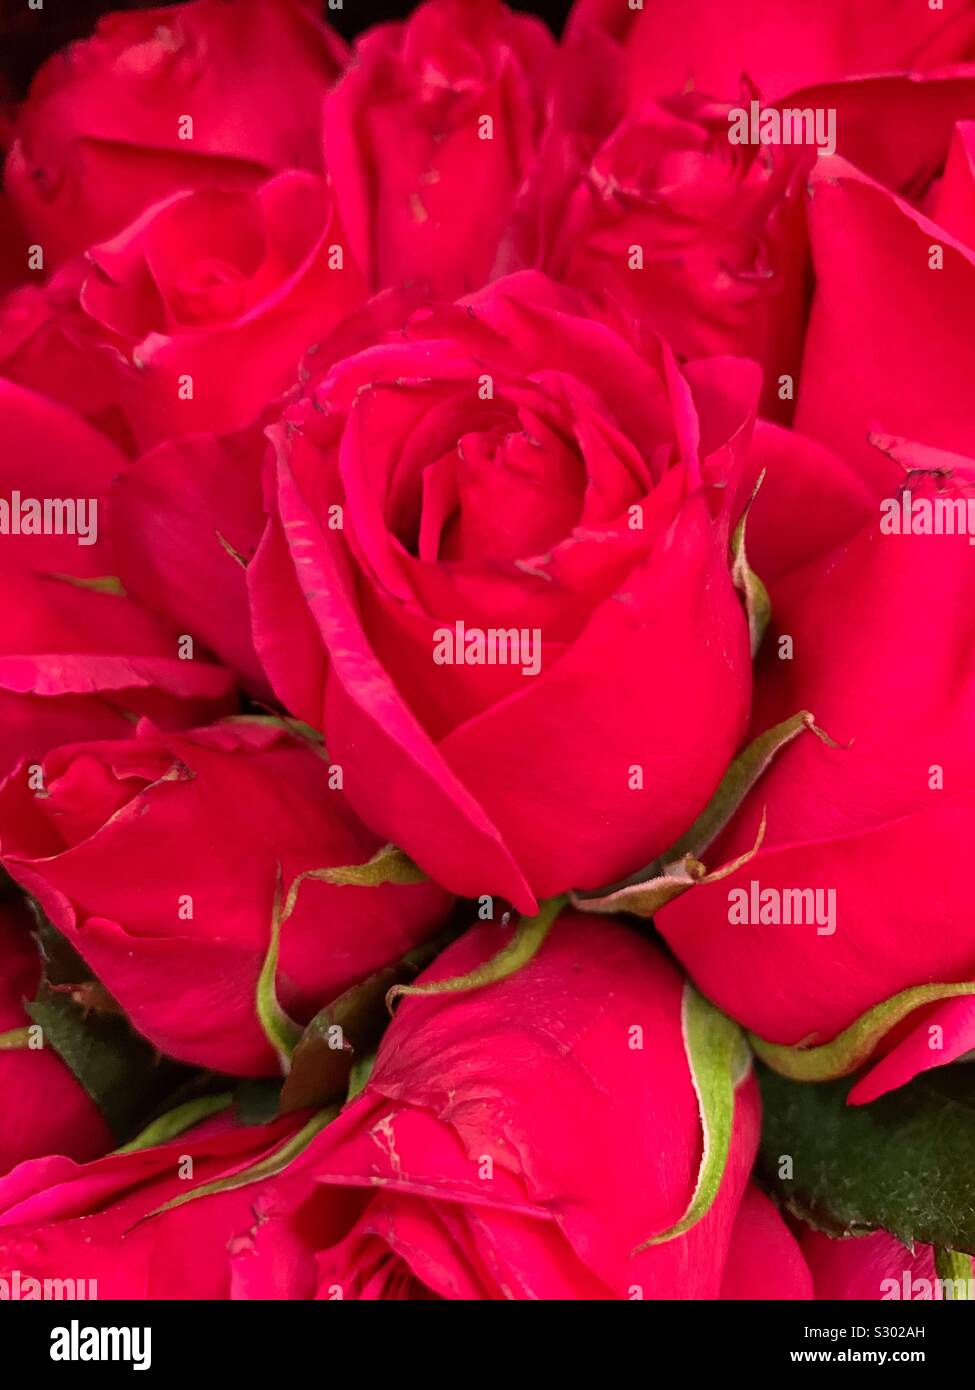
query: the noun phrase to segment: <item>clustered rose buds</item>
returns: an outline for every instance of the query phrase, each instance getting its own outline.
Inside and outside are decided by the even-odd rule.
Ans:
[[[0,109],[0,604],[0,1280],[84,1279],[102,1297],[153,1299],[864,1299],[972,1297],[975,985],[975,414],[975,1],[576,0],[562,35],[495,0],[425,0],[402,21],[366,24],[350,49],[313,0],[195,0],[117,14],[43,63],[22,101]]]

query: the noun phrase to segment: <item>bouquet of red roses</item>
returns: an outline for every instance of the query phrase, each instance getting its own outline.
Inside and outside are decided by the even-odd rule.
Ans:
[[[401,19],[361,24],[351,46],[313,0],[196,0],[108,14],[5,91],[0,243],[0,1271],[6,1298],[70,1278],[104,1299],[886,1299],[972,1296],[975,1117],[975,888],[967,870],[975,813],[975,9],[974,0],[577,0],[558,39],[544,19],[489,0],[426,0]],[[49,18],[33,3],[16,22],[42,37]]]

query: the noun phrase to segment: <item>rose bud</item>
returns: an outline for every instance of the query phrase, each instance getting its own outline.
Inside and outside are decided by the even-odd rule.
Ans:
[[[808,1278],[793,1240],[766,1199],[744,1197],[759,1118],[754,1081],[729,1057],[724,1080],[735,1115],[724,1169],[708,1212],[671,1239],[662,1239],[687,1210],[702,1161],[702,1119],[692,1078],[686,985],[663,954],[627,927],[568,914],[558,919],[537,956],[517,973],[478,992],[405,999],[399,1004],[364,1091],[321,1136],[307,1156],[309,1171],[331,1191],[361,1191],[366,1203],[343,1240],[319,1251],[319,1297],[365,1298],[588,1299],[716,1298],[726,1278],[733,1296],[808,1297]],[[497,950],[497,926],[483,923],[453,944],[419,980],[422,989],[477,969]],[[580,1123],[598,1142],[580,1141]]]
[[[772,100],[806,86],[853,76],[903,69],[926,71],[975,56],[975,16],[966,0],[946,0],[936,9],[915,0],[872,0],[869,5],[851,7],[847,0],[804,0],[785,9],[778,0],[748,0],[748,4],[728,4],[723,0],[656,0],[638,8],[619,0],[575,0],[567,31],[571,35],[598,26],[624,42],[630,59],[630,89],[637,98],[691,89],[728,97],[738,91],[743,72]]]
[[[276,451],[276,510],[248,572],[256,646],[279,698],[305,722],[328,729],[330,753],[345,767],[345,792],[363,820],[451,890],[473,896],[495,892],[531,912],[536,896],[602,886],[666,849],[705,805],[743,735],[751,680],[748,625],[729,570],[729,523],[759,387],[755,365],[729,358],[699,361],[679,374],[668,351],[655,342],[642,355],[606,327],[583,317],[577,299],[529,272],[498,282],[461,305],[420,315],[390,342],[339,363],[270,434]]]
[[[325,110],[325,158],[355,259],[363,266],[374,290],[422,276],[439,296],[449,297],[476,289],[487,279],[512,202],[533,161],[541,125],[546,74],[555,47],[548,29],[535,17],[513,12],[496,0],[427,0],[403,22],[375,25],[357,42],[354,61],[328,97]]]
[[[975,464],[894,441],[881,441],[885,464],[901,480],[852,539],[777,580],[772,589],[772,619],[757,665],[752,735],[774,728],[799,710],[811,711],[836,744],[805,736],[783,748],[707,853],[709,864],[732,864],[755,845],[760,822],[766,827],[759,851],[723,879],[694,887],[660,910],[655,923],[696,983],[716,1004],[756,1034],[762,1057],[789,1076],[812,1080],[852,1073],[880,1049],[895,1045],[874,1072],[856,1082],[850,1099],[862,1102],[972,1049],[975,987],[975,895],[966,867],[975,781],[975,671],[971,659],[975,582],[969,536],[951,532],[975,512],[971,499]],[[752,513],[766,527],[785,524],[774,489],[759,492]]]
[[[32,243],[41,245],[48,269],[121,230],[149,206],[179,191],[197,188],[253,188],[273,173],[292,168],[321,172],[320,123],[323,98],[345,63],[345,46],[317,16],[318,6],[303,0],[240,0],[232,7],[219,0],[199,0],[188,4],[103,16],[93,36],[56,54],[39,70],[20,114],[5,173],[6,186],[21,215]]]
[[[122,414],[138,448],[201,431],[227,432],[245,427],[295,382],[303,353],[364,301],[360,276],[349,255],[323,178],[291,170],[250,191],[199,190],[155,204],[114,239],[89,250],[85,272],[67,266],[37,304],[37,291],[27,290],[14,297],[0,322],[0,349],[8,375],[40,388],[51,347],[94,383],[98,395]],[[76,385],[70,372],[61,371],[47,389],[75,398]]]
[[[973,1291],[971,1256],[951,1252],[949,1262],[937,1257],[932,1246],[918,1243],[912,1250],[884,1230],[857,1237],[835,1238],[810,1229],[801,1236],[800,1247],[812,1274],[816,1300],[856,1300],[869,1301],[916,1300],[930,1301],[960,1297],[970,1299]]]
[[[2,1108],[0,1119],[0,1176],[27,1159],[58,1153],[83,1163],[113,1146],[109,1129],[96,1106],[54,1050],[45,1043],[42,1030],[33,1026],[23,1002],[34,998],[41,976],[41,955],[30,933],[30,916],[21,903],[11,898],[0,903],[0,1092]]]
[[[99,1297],[605,1299],[680,1298],[809,1298],[811,1281],[795,1240],[768,1199],[746,1180],[758,1137],[758,1094],[737,1031],[689,991],[664,956],[635,933],[602,919],[592,924],[567,915],[524,969],[480,992],[411,999],[399,1005],[364,1091],[335,1120],[334,1111],[243,1131],[222,1115],[160,1147],[104,1159],[80,1169],[54,1163],[28,1165],[0,1188],[0,1278],[12,1267],[41,1280],[57,1270],[98,1281]],[[497,926],[484,923],[453,945],[419,981],[421,991],[483,963],[496,951]],[[597,1128],[602,1140],[592,1151],[578,1143],[578,1116]],[[697,1099],[704,1068],[706,1094],[722,1097],[715,1109]]]
[[[279,866],[282,889],[289,892],[300,874],[367,862],[382,844],[358,823],[341,796],[341,770],[278,722],[244,718],[183,735],[167,735],[144,721],[129,739],[60,747],[41,762],[43,793],[36,795],[22,766],[0,786],[0,858],[12,877],[31,893],[143,1035],[168,1056],[215,1070],[244,1075],[273,1074],[279,1062],[260,1025],[256,1003],[258,981],[270,942]],[[302,886],[282,930],[277,985],[282,1008],[300,1023],[372,971],[399,958],[436,930],[446,909],[447,896],[433,885],[359,887],[309,881]]]

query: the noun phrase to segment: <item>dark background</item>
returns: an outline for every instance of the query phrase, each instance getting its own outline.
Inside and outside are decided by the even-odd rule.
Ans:
[[[9,97],[22,98],[36,69],[49,54],[74,39],[88,35],[101,14],[111,11],[158,8],[157,0],[46,0],[42,11],[29,10],[27,0],[0,0],[0,98],[5,88]],[[415,0],[343,0],[344,8],[335,12],[325,10],[326,0],[322,0],[322,9],[331,24],[347,39],[352,39],[365,28],[378,22],[402,17],[415,7]],[[560,30],[570,6],[570,0],[537,0],[533,3],[514,3],[512,7],[542,16],[556,32]]]

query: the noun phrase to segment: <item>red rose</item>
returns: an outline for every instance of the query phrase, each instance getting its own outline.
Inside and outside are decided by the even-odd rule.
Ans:
[[[0,788],[0,858],[10,874],[39,900],[52,923],[63,932],[143,1034],[168,1055],[209,1068],[248,1076],[274,1072],[279,1063],[259,1024],[254,1000],[259,974],[269,946],[278,862],[286,889],[302,871],[364,863],[382,845],[352,816],[323,759],[306,743],[275,726],[244,719],[181,735],[165,735],[145,722],[130,739],[62,747],[43,759],[43,796],[33,794],[23,767],[11,774]],[[278,988],[283,1008],[303,1021],[372,971],[400,958],[438,926],[448,898],[433,885],[362,888],[306,883],[282,932]]]
[[[90,249],[86,272],[67,266],[37,304],[36,291],[16,295],[0,325],[0,348],[7,373],[60,396],[62,378],[49,379],[51,336],[78,371],[67,375],[66,390],[77,393],[78,381],[94,377],[96,390],[123,413],[139,448],[205,430],[227,432],[244,427],[297,380],[300,358],[364,300],[361,279],[347,251],[324,180],[307,172],[289,171],[250,192],[203,191],[179,194],[151,208],[112,241]]]
[[[757,1096],[751,1076],[737,1084],[731,1151],[714,1205],[682,1236],[637,1250],[682,1218],[701,1158],[701,1122],[681,1027],[683,982],[663,956],[627,928],[568,915],[559,919],[536,958],[509,979],[474,994],[402,1001],[386,1036],[365,1091],[321,1136],[308,1156],[308,1170],[331,1191],[361,1191],[365,1204],[345,1238],[319,1253],[319,1297],[359,1298],[542,1299],[716,1298],[724,1276],[741,1296],[808,1297],[808,1276],[782,1220],[762,1203],[743,1202],[757,1121]],[[497,927],[485,924],[466,934],[421,979],[423,984],[465,973],[496,952]]]
[[[366,823],[407,851],[436,880],[464,894],[499,893],[529,911],[536,896],[606,883],[668,847],[705,804],[741,738],[749,698],[750,666],[746,621],[729,573],[729,518],[754,406],[758,372],[737,359],[701,360],[681,376],[659,345],[645,359],[605,327],[579,316],[575,299],[531,273],[501,281],[459,307],[417,317],[403,336],[338,364],[314,390],[312,400],[275,427],[277,509],[249,571],[256,645],[277,693],[295,714],[328,731],[330,754],[344,766],[346,794]]]
[[[489,272],[514,196],[531,166],[540,129],[546,72],[555,47],[547,30],[537,19],[510,11],[496,0],[427,0],[403,23],[376,26],[359,40],[351,66],[326,100],[325,158],[353,252],[375,289],[423,276],[440,296],[451,297],[480,287]]]
[[[197,0],[188,4],[104,16],[93,36],[54,55],[38,73],[22,110],[6,168],[6,183],[33,241],[42,245],[49,268],[120,231],[146,208],[177,191],[193,188],[254,188],[269,175],[292,167],[320,172],[320,123],[323,98],[345,62],[345,46],[318,18],[309,0]]]

